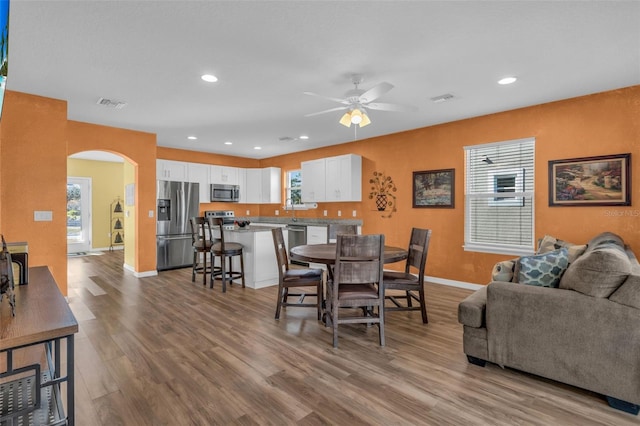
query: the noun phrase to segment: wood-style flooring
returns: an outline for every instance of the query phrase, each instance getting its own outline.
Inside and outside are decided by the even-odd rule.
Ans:
[[[386,347],[379,347],[377,328],[360,325],[340,325],[339,349],[332,348],[331,329],[318,322],[314,308],[284,308],[280,321],[274,320],[276,286],[257,290],[232,285],[224,295],[219,280],[213,290],[203,286],[199,278],[192,284],[189,269],[162,272],[156,277],[138,279],[123,269],[122,250],[98,255],[69,258],[69,303],[79,322],[80,331],[76,338],[76,425],[289,425],[367,425],[638,425],[640,418],[610,408],[601,395],[491,364],[484,368],[468,364],[462,349],[462,327],[457,321],[457,304],[471,291],[427,283],[428,326],[421,323],[420,312],[389,312],[386,318]]]

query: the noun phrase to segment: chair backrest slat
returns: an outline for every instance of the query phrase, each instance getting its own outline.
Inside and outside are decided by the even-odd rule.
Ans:
[[[289,264],[287,250],[284,240],[282,228],[273,228],[272,232],[276,254],[277,263],[278,263],[279,274],[282,276],[289,268]]]
[[[348,284],[379,283],[381,280],[383,267],[384,251],[384,235],[358,235],[338,234],[337,238],[336,253],[336,260],[334,272],[335,281],[340,284]]]
[[[408,250],[408,256],[406,264],[405,272],[410,273],[413,266],[418,273],[420,282],[422,282],[424,275],[430,239],[432,231],[428,229],[413,228],[411,234]]]
[[[327,231],[327,240],[329,243],[333,243],[337,241],[337,234],[357,234],[357,225],[332,224],[329,224]]]

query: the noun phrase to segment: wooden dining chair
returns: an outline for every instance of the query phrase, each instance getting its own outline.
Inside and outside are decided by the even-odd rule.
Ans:
[[[327,243],[335,243],[337,238],[337,234],[357,234],[358,232],[357,225],[333,224],[329,224],[327,227]]]
[[[384,258],[384,235],[359,235],[337,234],[336,257],[333,280],[327,285],[326,316],[327,326],[331,325],[333,329],[333,345],[336,349],[338,345],[338,324],[356,323],[377,324],[379,328],[379,341],[381,346],[385,346],[384,331],[384,289],[382,281]],[[348,310],[341,308],[358,308]]]
[[[243,245],[235,242],[225,242],[225,239],[222,218],[209,217],[210,227],[219,232],[220,238],[214,239],[211,249],[213,258],[212,265],[215,263],[215,258],[220,258],[220,268],[212,268],[211,275],[211,282],[210,287],[213,288],[214,282],[216,277],[220,277],[222,281],[222,291],[226,293],[226,285],[228,280],[231,285],[234,280],[241,279],[243,289],[245,286],[245,281]],[[232,261],[235,256],[239,257],[240,263],[240,271],[234,271]]]
[[[397,311],[420,310],[422,314],[422,320],[424,324],[428,323],[427,311],[425,302],[424,279],[428,250],[432,230],[426,229],[413,228],[411,234],[408,250],[408,255],[405,266],[404,272],[388,271],[384,271],[383,276],[386,298],[391,301],[394,306],[386,306],[385,311]],[[406,299],[405,305],[401,304],[401,297],[389,293],[395,290],[400,290],[406,292],[402,297]],[[417,301],[419,305],[415,307],[412,302],[413,300]]]
[[[190,220],[193,254],[192,277],[192,282],[195,282],[195,275],[202,272],[203,278],[203,285],[206,285],[207,277],[211,272],[211,268],[213,267],[213,259],[211,253],[212,242],[211,239],[211,229],[208,220],[203,217],[192,217]]]
[[[282,228],[273,228],[272,232],[276,255],[279,277],[277,303],[275,315],[276,320],[280,319],[280,314],[282,306],[317,307],[317,319],[320,320],[322,313],[323,289],[323,270],[314,268],[291,268],[283,235]],[[303,292],[291,293],[289,288],[300,288],[302,287],[315,287],[315,293],[307,293]],[[316,303],[303,303],[306,296],[316,297]],[[297,302],[289,302],[288,297],[298,297]]]

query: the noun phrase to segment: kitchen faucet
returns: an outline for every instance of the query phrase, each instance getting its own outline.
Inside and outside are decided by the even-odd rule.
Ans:
[[[293,200],[292,198],[287,198],[285,201],[285,209],[286,207],[287,202],[290,202],[291,212],[292,210],[292,222],[296,222],[297,220],[296,216],[295,215],[295,210]]]

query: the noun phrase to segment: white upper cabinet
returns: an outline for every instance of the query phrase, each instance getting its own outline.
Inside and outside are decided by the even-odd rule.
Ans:
[[[240,202],[257,204],[264,203],[281,203],[281,169],[276,167],[270,167],[261,169],[245,169],[246,175],[246,183],[244,191],[246,195],[245,201]],[[241,186],[241,199],[243,190]]]
[[[302,162],[302,202],[347,202],[362,201],[362,156],[351,154]]]
[[[157,177],[158,180],[175,181],[180,181],[184,182],[188,181],[187,165],[188,163],[184,162],[168,160],[162,160],[158,159],[156,163],[156,167]]]
[[[262,169],[249,168],[251,169],[245,169],[246,174],[246,178],[245,193],[246,194],[245,203],[256,204],[262,203]],[[241,190],[242,193],[242,187]]]
[[[239,194],[239,198],[238,202],[241,203],[248,203],[247,200],[247,176],[246,169],[242,168],[238,168],[238,176]]]
[[[234,167],[214,165],[210,167],[210,183],[215,184],[220,184],[239,185],[239,179],[238,168]]]
[[[281,169],[276,167],[270,167],[262,169],[262,203],[267,203],[276,204],[281,203],[281,196],[282,180]]]
[[[325,201],[325,182],[326,178],[325,163],[325,159],[319,159],[315,160],[307,161],[301,163],[302,183],[302,202],[318,202]]]
[[[199,203],[210,203],[210,181],[209,172],[210,166],[206,164],[194,163],[188,163],[188,182],[195,182],[199,183]]]
[[[350,154],[327,158],[326,159],[326,202],[357,202],[362,201],[362,161],[361,156]],[[303,178],[303,186],[304,184],[304,176]]]

